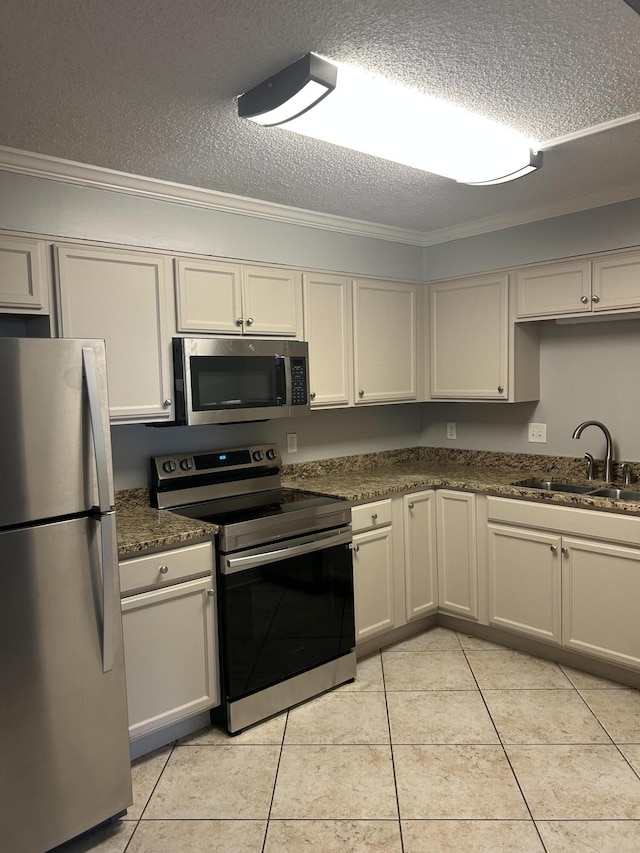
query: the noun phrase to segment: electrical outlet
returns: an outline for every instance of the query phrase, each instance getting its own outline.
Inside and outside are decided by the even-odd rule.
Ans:
[[[456,423],[454,422],[447,423],[446,434],[447,439],[455,440],[457,436],[456,435]]]
[[[286,433],[287,447],[287,453],[296,453],[298,448],[297,447],[297,433]]]
[[[546,443],[547,439],[546,432],[547,425],[538,423],[528,423],[528,441],[531,443]]]

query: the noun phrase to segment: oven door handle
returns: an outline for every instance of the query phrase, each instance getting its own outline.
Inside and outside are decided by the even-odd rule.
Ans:
[[[342,544],[348,545],[352,540],[352,535],[350,527],[347,531],[314,534],[313,537],[303,543],[273,550],[268,550],[242,557],[231,557],[225,558],[224,563],[223,574],[229,574],[316,551]]]

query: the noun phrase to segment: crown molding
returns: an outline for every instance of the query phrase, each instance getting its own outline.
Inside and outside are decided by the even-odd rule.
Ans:
[[[636,182],[612,189],[583,196],[573,199],[516,212],[479,219],[453,226],[427,232],[423,234],[422,246],[425,247],[527,224],[534,222],[580,212],[599,207],[640,198],[640,183]]]
[[[297,208],[270,202],[133,174],[22,150],[0,146],[0,170],[7,171],[137,196],[150,197],[181,204],[206,208],[222,212],[254,217],[365,237],[422,246],[423,232],[410,230]]]
[[[265,201],[133,174],[8,147],[0,146],[0,170],[136,196],[155,198],[174,203],[206,208],[226,213],[248,216],[369,238],[425,247],[556,217],[633,199],[640,197],[640,183],[633,184],[561,202],[506,214],[496,215],[426,232],[410,230],[297,208]]]

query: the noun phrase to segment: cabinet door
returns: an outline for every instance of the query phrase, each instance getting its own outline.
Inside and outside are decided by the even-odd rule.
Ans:
[[[437,490],[436,497],[438,585],[439,605],[443,610],[474,619],[478,618],[477,544],[475,502],[475,494],[443,490]]]
[[[304,319],[305,337],[309,346],[309,362],[311,401],[311,407],[346,405],[353,400],[351,381],[352,326],[349,281],[346,277],[315,274],[304,274],[303,280]]]
[[[557,535],[489,524],[489,624],[560,644],[561,640],[561,537]]]
[[[638,620],[638,603],[640,599],[640,550],[615,545],[603,544],[564,537],[563,544],[565,549],[562,566],[563,611],[563,645],[577,651],[635,668],[640,667],[640,632]]]
[[[593,312],[640,307],[640,252],[634,252],[593,260]]]
[[[246,266],[242,268],[243,286],[243,304],[244,334],[257,335],[273,335],[281,337],[301,337],[302,329],[302,287],[300,274],[293,271]]]
[[[417,358],[416,331],[417,327],[417,287],[401,283],[357,280],[353,282],[355,403],[406,401],[417,399],[417,384],[416,380]]]
[[[408,495],[403,498],[405,577],[406,599],[406,617],[408,621],[435,611],[438,605],[437,592],[437,566],[435,521],[436,517],[434,489]]]
[[[242,335],[241,269],[239,265],[220,262],[198,261],[190,259],[175,259],[177,322],[178,332],[235,335]]]
[[[172,324],[167,316],[169,302],[167,289],[169,280],[166,259],[161,256],[69,246],[57,246],[57,261],[61,337],[97,338],[106,340],[107,368],[111,419],[116,422],[137,422],[171,419],[171,383],[170,342]]]
[[[125,598],[122,603],[125,657],[130,737],[139,737],[219,704],[215,623],[215,600],[211,593],[213,589],[212,579],[208,577]]]
[[[34,313],[46,315],[49,310],[49,297],[46,264],[46,250],[43,242],[15,237],[0,236],[0,308],[4,311],[15,313]]]
[[[392,529],[391,526],[353,536],[353,553],[356,641],[361,641],[385,632],[394,627]]]
[[[508,399],[508,275],[499,276],[431,285],[431,399]]]
[[[519,270],[515,274],[516,300],[516,314],[518,318],[527,318],[591,312],[591,270],[590,261],[584,261],[561,263]]]

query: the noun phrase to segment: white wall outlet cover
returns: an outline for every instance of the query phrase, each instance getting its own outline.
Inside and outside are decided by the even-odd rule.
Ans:
[[[287,453],[293,453],[297,452],[297,433],[286,433],[287,449]]]
[[[451,439],[455,440],[457,436],[456,435],[456,422],[448,422],[446,426],[446,435],[447,439]]]
[[[547,425],[539,423],[528,423],[528,441],[531,443],[546,443],[547,439],[546,432]]]

